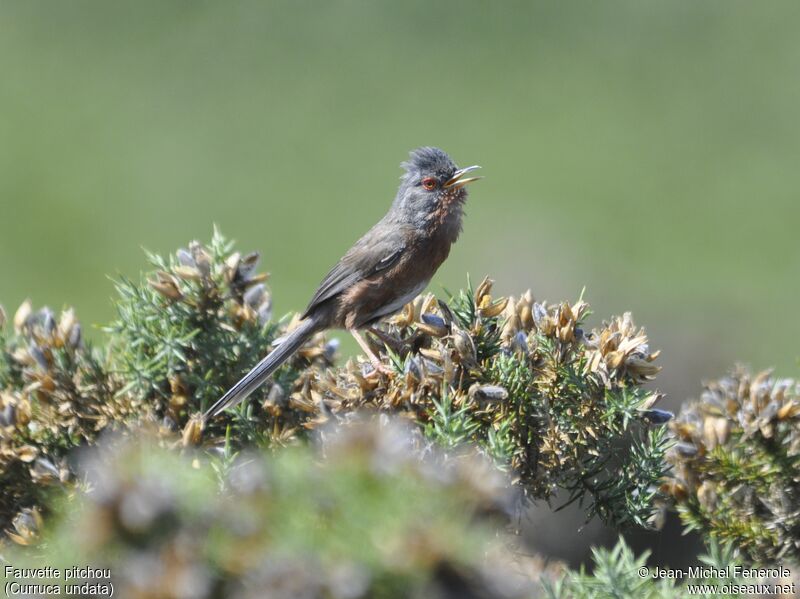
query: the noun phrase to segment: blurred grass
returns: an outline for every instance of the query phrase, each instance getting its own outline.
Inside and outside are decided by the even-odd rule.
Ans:
[[[462,287],[467,270],[476,278],[492,273],[501,292],[518,292],[530,286],[539,298],[576,297],[584,285],[599,316],[631,309],[666,355],[660,384],[678,399],[699,389],[699,377],[716,375],[735,359],[796,373],[800,247],[797,242],[800,141],[800,7],[797,3],[612,1],[603,3],[363,2],[36,2],[12,0],[0,6],[0,201],[5,222],[0,235],[0,299],[11,311],[25,297],[57,307],[73,303],[84,321],[102,323],[112,318],[110,273],[136,274],[145,264],[140,246],[165,253],[193,238],[208,239],[214,221],[244,249],[260,249],[272,279],[277,314],[302,308],[325,270],[384,212],[394,195],[399,163],[413,146],[442,145],[460,164],[480,163],[487,178],[472,189],[464,235],[433,284],[433,289]]]

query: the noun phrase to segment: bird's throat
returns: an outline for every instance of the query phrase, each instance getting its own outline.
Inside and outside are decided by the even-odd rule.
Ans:
[[[453,189],[455,190],[445,192],[439,200],[436,207],[429,215],[426,220],[426,224],[432,237],[437,237],[451,244],[455,242],[462,229],[463,208],[466,198],[466,192],[461,189]]]

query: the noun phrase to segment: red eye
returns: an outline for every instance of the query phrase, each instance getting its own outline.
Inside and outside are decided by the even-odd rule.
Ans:
[[[427,190],[431,190],[435,188],[436,184],[436,182],[435,178],[431,177],[425,177],[422,181],[422,186]]]

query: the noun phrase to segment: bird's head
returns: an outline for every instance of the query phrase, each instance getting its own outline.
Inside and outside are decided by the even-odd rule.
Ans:
[[[465,177],[465,175],[479,168],[477,165],[459,169],[449,156],[443,150],[433,147],[424,147],[413,150],[410,154],[409,160],[401,164],[405,172],[401,178],[401,182],[394,204],[394,208],[415,219],[424,218],[430,214],[457,209],[460,215],[460,208],[467,196],[466,185],[482,177]]]

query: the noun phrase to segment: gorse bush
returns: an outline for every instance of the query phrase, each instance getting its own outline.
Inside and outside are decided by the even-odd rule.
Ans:
[[[429,437],[442,447],[478,446],[502,468],[513,473],[529,499],[550,499],[557,489],[567,489],[570,501],[586,501],[589,517],[596,514],[609,523],[647,525],[653,517],[658,484],[664,473],[665,429],[652,425],[664,421],[669,415],[651,408],[660,395],[641,386],[658,371],[644,333],[634,326],[629,314],[588,332],[581,327],[590,307],[583,301],[553,305],[535,302],[529,292],[518,298],[492,298],[490,281],[485,279],[475,290],[462,291],[444,303],[432,295],[420,296],[377,332],[376,350],[390,349],[386,361],[395,367],[393,376],[364,375],[364,368],[353,362],[314,379],[303,396],[307,403],[324,402],[323,420],[356,409],[402,411],[421,424]]]
[[[648,525],[653,515],[653,501],[663,469],[664,433],[657,425],[665,414],[651,408],[659,395],[641,386],[658,371],[646,337],[627,314],[589,332],[583,326],[590,309],[584,301],[551,305],[535,301],[529,291],[518,298],[492,298],[489,279],[445,301],[422,295],[377,330],[371,342],[393,372],[386,377],[361,360],[333,368],[335,345],[318,334],[246,403],[204,423],[198,416],[259,359],[293,324],[292,320],[273,321],[266,275],[257,273],[258,254],[241,255],[216,230],[209,246],[194,242],[167,258],[148,254],[153,269],[136,282],[123,278],[116,283],[118,318],[104,329],[108,339],[103,351],[85,347],[72,311],[66,311],[58,322],[47,309],[34,314],[25,303],[15,317],[14,333],[5,340],[1,367],[5,403],[21,417],[7,436],[22,455],[10,454],[2,475],[18,471],[40,453],[60,460],[69,448],[91,442],[106,426],[148,425],[166,438],[181,433],[180,446],[279,446],[302,438],[325,421],[346,419],[353,411],[374,410],[408,416],[438,445],[460,451],[476,446],[514,477],[527,499],[550,499],[558,488],[569,490],[571,500],[588,501],[588,511],[611,523]],[[22,476],[16,498],[8,500],[5,524],[15,511],[34,503],[33,494],[23,492],[36,478]]]
[[[544,580],[545,596],[549,599],[680,599],[695,595],[703,597],[742,597],[763,596],[758,586],[768,579],[770,585],[784,585],[780,578],[773,576],[765,576],[757,582],[752,578],[745,577],[735,568],[743,566],[730,549],[712,543],[708,554],[700,556],[696,572],[710,575],[679,577],[663,575],[656,577],[654,569],[646,567],[648,553],[636,556],[621,538],[612,549],[592,549],[592,572],[588,573],[584,567],[579,571],[567,571],[554,581],[548,579]]]
[[[47,308],[34,312],[30,303],[26,301],[18,309],[13,320],[13,330],[7,333],[4,326],[0,348],[0,368],[2,387],[0,395],[0,481],[3,491],[0,497],[0,526],[7,527],[20,508],[34,506],[47,486],[66,482],[70,477],[67,459],[70,450],[95,439],[98,433],[119,419],[129,416],[125,403],[116,398],[114,384],[107,372],[102,355],[83,341],[80,326],[72,310],[65,310],[58,318]]]
[[[149,261],[156,270],[145,274],[139,284],[123,278],[115,284],[120,298],[116,303],[118,318],[105,330],[109,335],[110,362],[122,385],[120,392],[171,429],[191,428],[186,437],[196,440],[199,422],[188,422],[191,416],[202,412],[266,353],[275,339],[286,331],[286,324],[271,321],[271,296],[265,285],[266,275],[257,272],[258,253],[241,256],[216,230],[207,248],[196,241],[167,259],[148,253]],[[227,426],[232,426],[232,437],[242,444],[265,443],[290,439],[305,419],[305,412],[291,409],[264,411],[263,404],[269,397],[274,403],[288,395],[299,378],[313,376],[317,368],[330,365],[335,346],[325,344],[319,334],[254,395],[251,401],[234,417],[230,415],[209,422],[205,437],[224,436]]]
[[[582,300],[549,304],[526,292],[516,297],[493,297],[489,278],[443,299],[424,294],[366,335],[387,369],[381,373],[361,356],[336,365],[336,342],[318,333],[246,402],[206,422],[200,415],[297,324],[297,316],[274,320],[265,275],[257,271],[258,254],[241,255],[216,230],[208,246],[195,242],[166,258],[148,254],[152,269],[138,280],[118,279],[117,318],[103,330],[105,343],[95,349],[85,342],[71,309],[58,316],[23,303],[9,324],[0,310],[0,525],[12,542],[36,545],[36,552],[14,551],[14,561],[35,564],[69,555],[94,565],[108,564],[123,595],[182,597],[258,596],[267,588],[276,597],[512,597],[531,596],[543,575],[550,597],[678,596],[684,586],[634,578],[638,559],[622,544],[611,552],[596,552],[595,572],[556,574],[540,561],[510,553],[506,537],[490,542],[496,531],[506,529],[528,502],[562,497],[611,525],[657,527],[667,499],[672,498],[686,524],[727,547],[712,546],[717,564],[736,554],[753,562],[798,559],[798,392],[796,383],[740,373],[709,386],[700,402],[686,407],[671,430],[663,425],[672,415],[654,407],[661,395],[647,384],[658,374],[657,353],[628,313],[591,326],[589,305]],[[94,445],[82,471],[74,450]]]
[[[732,543],[751,561],[767,564],[783,561],[800,562],[800,384],[792,379],[776,379],[769,370],[752,375],[741,367],[722,379],[708,383],[699,401],[686,404],[672,426],[678,441],[668,455],[674,467],[672,476],[664,487],[673,497],[683,520],[688,527],[720,541]]]

